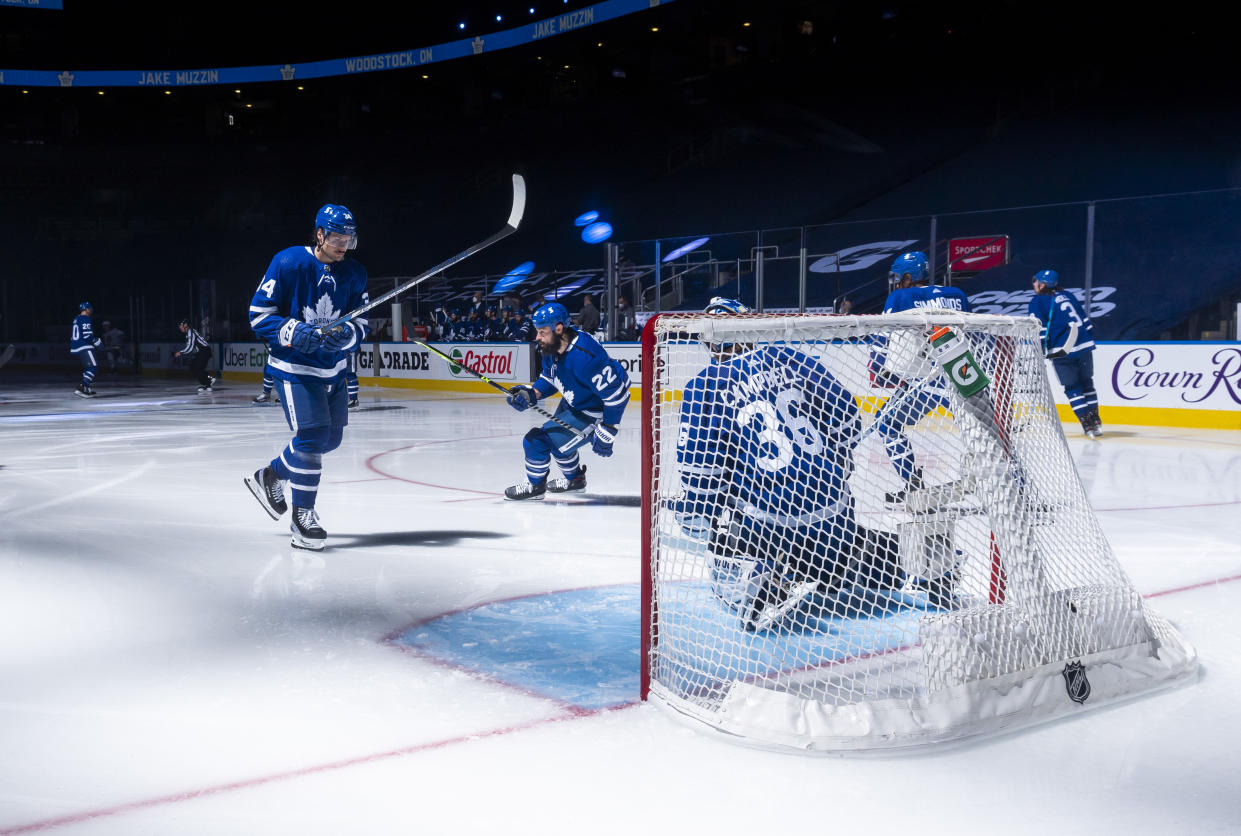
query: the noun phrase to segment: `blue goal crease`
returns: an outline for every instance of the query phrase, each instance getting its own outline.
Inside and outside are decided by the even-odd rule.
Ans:
[[[433,619],[396,636],[395,642],[447,663],[584,710],[602,710],[639,701],[640,637],[640,587],[635,584],[551,593],[491,603]],[[917,621],[924,613],[915,596],[892,592],[852,596],[843,615],[840,599],[820,596],[810,600],[792,620],[800,629],[750,632],[739,629],[738,616],[716,600],[705,582],[697,601],[709,600],[718,606],[686,608],[682,595],[661,603],[661,635],[672,645],[679,636],[699,649],[691,670],[675,665],[665,671],[705,687],[746,670],[753,679],[798,669],[799,660],[806,669],[902,649],[917,633]],[[877,642],[874,619],[891,622],[891,626]]]

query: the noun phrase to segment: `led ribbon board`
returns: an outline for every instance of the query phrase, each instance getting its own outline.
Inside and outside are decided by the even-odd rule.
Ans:
[[[649,0],[608,0],[600,3],[511,29],[445,43],[395,52],[303,63],[208,69],[164,70],[70,70],[56,71],[0,69],[0,86],[47,87],[180,87],[305,80],[410,68],[522,46],[651,8],[656,4]],[[54,7],[46,0],[39,4],[42,8]],[[13,5],[9,0],[0,0],[0,5]],[[673,0],[662,0],[661,5]]]

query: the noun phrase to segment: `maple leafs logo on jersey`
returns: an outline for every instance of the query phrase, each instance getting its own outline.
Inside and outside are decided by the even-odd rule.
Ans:
[[[303,321],[311,325],[320,325],[333,322],[340,317],[340,313],[335,307],[331,298],[328,294],[322,294],[313,309],[307,306],[303,308]]]
[[[558,375],[553,374],[553,382],[557,389],[561,390],[562,398],[571,406],[573,406],[574,398],[573,390],[565,388],[559,379]]]

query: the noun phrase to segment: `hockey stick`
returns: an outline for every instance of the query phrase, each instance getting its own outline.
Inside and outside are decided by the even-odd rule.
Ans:
[[[0,366],[4,365],[15,355],[15,345],[10,344],[2,351],[0,351]]]
[[[459,367],[474,376],[482,380],[501,392],[511,396],[515,391],[496,382],[466,365],[461,360],[454,358],[431,345],[415,339],[410,341],[422,346],[445,360],[451,365]],[[576,428],[561,420],[551,413],[531,403],[530,408],[539,414],[544,416],[575,435],[579,440],[588,438],[589,434],[581,432]]]
[[[317,329],[321,333],[330,331],[413,288],[432,276],[441,272],[501,240],[516,231],[524,213],[526,194],[524,179],[520,174],[512,174],[513,200],[510,216],[504,227],[490,237],[471,246],[391,291],[344,315],[340,318]]]

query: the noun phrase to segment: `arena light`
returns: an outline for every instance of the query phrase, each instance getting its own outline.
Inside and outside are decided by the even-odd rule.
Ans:
[[[613,230],[611,224],[605,222],[597,221],[590,224],[584,228],[581,234],[582,240],[590,244],[595,244],[603,242],[607,240],[612,236]]]
[[[574,225],[578,227],[585,227],[598,219],[599,215],[597,211],[592,210],[579,215],[574,221]]]
[[[513,268],[498,281],[492,290],[492,294],[501,294],[522,284],[532,273],[535,265],[533,261],[526,261]]]
[[[679,247],[671,252],[662,259],[662,263],[667,263],[679,257],[700,247],[704,244],[709,241],[709,237],[702,237]]]

